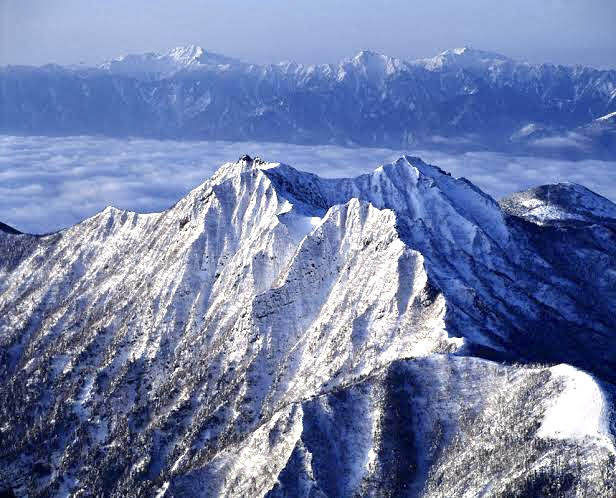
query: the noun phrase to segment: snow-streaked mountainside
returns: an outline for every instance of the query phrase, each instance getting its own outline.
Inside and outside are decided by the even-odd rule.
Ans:
[[[434,57],[410,62],[366,50],[337,64],[306,65],[289,62],[263,66],[241,62],[191,45],[174,49],[165,54],[150,53],[124,56],[94,67],[48,65],[41,67],[9,66],[0,68],[0,132],[15,134],[95,134],[210,139],[276,141],[311,144],[374,145],[395,147],[432,146],[459,148],[485,148],[576,155],[616,157],[616,128],[613,121],[598,119],[616,111],[616,71],[518,62],[499,54],[468,48],[448,50]]]
[[[247,156],[223,167],[165,213],[141,214],[110,208],[70,228],[42,237],[0,227],[0,486],[18,496],[430,496],[578,496],[611,497],[616,493],[614,394],[616,375],[616,206],[578,185],[547,186],[508,198],[502,206],[471,183],[409,156],[357,178],[327,179]],[[534,212],[541,205],[554,209],[548,216]],[[575,223],[545,223],[561,218]]]

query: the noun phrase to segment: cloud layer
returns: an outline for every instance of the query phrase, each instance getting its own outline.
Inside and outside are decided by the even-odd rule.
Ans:
[[[404,153],[415,155],[450,172],[455,176],[464,176],[496,198],[536,185],[565,181],[580,183],[612,200],[616,200],[616,163],[595,160],[573,161],[514,156],[499,153],[477,152],[462,154],[448,154],[432,150],[428,151],[355,148],[328,146],[315,147],[265,143],[183,142],[134,139],[124,140],[93,137],[71,137],[65,138],[0,136],[0,221],[27,232],[44,233],[67,227],[111,205],[140,212],[150,212],[166,209],[193,188],[207,179],[223,163],[235,160],[243,154],[257,155],[268,161],[287,163],[297,168],[330,177],[353,176],[372,170],[380,164],[392,161]]]

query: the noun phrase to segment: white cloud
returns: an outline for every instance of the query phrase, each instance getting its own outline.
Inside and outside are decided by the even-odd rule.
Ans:
[[[333,146],[298,146],[294,145],[217,142],[183,142],[134,139],[126,140],[89,137],[72,137],[64,138],[0,136],[0,220],[22,230],[38,233],[52,231],[71,225],[109,205],[144,212],[158,211],[169,207],[190,190],[205,180],[223,163],[234,160],[245,153],[271,161],[285,162],[295,167],[329,177],[354,176],[374,169],[380,164],[392,161],[404,153],[418,156],[449,171],[455,176],[465,176],[481,188],[497,198],[512,192],[541,184],[565,181],[581,183],[612,200],[616,200],[616,163],[594,160],[568,161],[482,152],[453,154],[431,151],[349,148]]]
[[[592,145],[587,137],[574,132],[568,132],[568,133],[561,135],[550,136],[537,139],[531,141],[530,145],[535,147],[562,150],[568,148],[578,149],[582,150],[586,149],[590,150]]]

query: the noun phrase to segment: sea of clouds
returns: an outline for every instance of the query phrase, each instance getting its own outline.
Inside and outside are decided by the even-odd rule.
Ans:
[[[151,212],[166,209],[193,188],[207,179],[223,163],[235,160],[244,153],[274,162],[281,162],[328,177],[354,176],[374,169],[381,164],[393,161],[405,153],[421,157],[424,161],[435,164],[457,176],[464,176],[496,198],[537,185],[565,181],[580,183],[616,202],[616,163],[596,160],[569,161],[483,152],[453,154],[430,150],[421,151],[329,146],[304,146],[271,143],[191,142],[89,137],[34,137],[0,136],[0,221],[30,233],[45,233],[62,229],[98,212],[108,205],[140,212]]]

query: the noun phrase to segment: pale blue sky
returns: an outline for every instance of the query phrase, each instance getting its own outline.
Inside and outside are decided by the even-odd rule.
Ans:
[[[301,62],[333,62],[366,48],[408,59],[433,55],[446,48],[468,45],[535,62],[548,62],[616,68],[616,0],[435,0],[427,1],[405,0],[294,0],[227,0],[221,1],[175,0],[0,0],[0,64],[23,64],[99,62],[122,54],[149,51],[164,51],[174,46],[195,43],[209,50],[259,63],[293,60]]]

